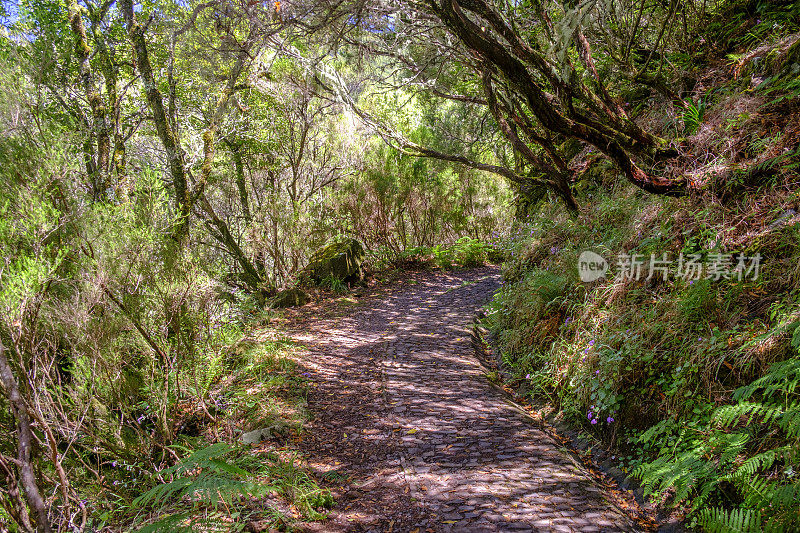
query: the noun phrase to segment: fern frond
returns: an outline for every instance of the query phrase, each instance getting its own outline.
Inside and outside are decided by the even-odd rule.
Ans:
[[[648,495],[671,488],[675,490],[674,500],[678,502],[685,501],[696,491],[695,497],[691,500],[694,508],[700,507],[716,487],[720,478],[717,474],[714,464],[705,459],[698,450],[692,450],[679,455],[673,458],[661,457],[650,463],[644,464],[634,470],[633,475],[642,480],[642,485]]]
[[[775,461],[781,459],[787,455],[791,450],[790,446],[785,446],[765,451],[749,458],[733,473],[726,476],[726,479],[731,480],[739,479],[745,477],[752,477],[758,472],[769,468],[773,465]]]
[[[718,443],[718,450],[721,450],[719,464],[721,467],[726,465],[733,461],[743,450],[750,439],[750,435],[744,432],[735,432],[728,434],[723,433],[717,435],[715,439]]]
[[[195,509],[201,508],[216,511],[223,503],[230,508],[237,498],[263,494],[275,488],[254,483],[249,480],[250,473],[223,458],[234,449],[226,444],[218,443],[194,451],[189,457],[162,471],[162,477],[169,475],[173,477],[172,481],[155,486],[134,500],[132,507],[152,511],[161,511],[171,505],[175,508],[185,508],[189,506]],[[140,533],[145,532],[193,530],[193,526],[186,529],[185,523],[195,518],[189,513],[171,514],[140,530]],[[215,519],[210,519],[212,523],[216,523]],[[212,530],[206,527],[202,530]]]
[[[796,439],[800,437],[800,402],[796,401],[787,407],[780,418],[777,421],[777,425],[786,433],[788,437]]]
[[[779,417],[783,412],[782,407],[768,405],[758,402],[749,402],[741,401],[734,405],[723,406],[717,409],[714,414],[713,419],[718,426],[722,428],[730,427],[738,424],[747,425],[751,423],[754,418],[760,419],[761,422],[768,423]]]
[[[761,392],[766,398],[770,398],[777,394],[794,394],[800,384],[800,358],[795,357],[786,361],[774,364],[765,375],[749,384],[736,390],[732,398],[737,401],[744,401],[749,399],[754,396],[757,392]]]
[[[703,509],[700,513],[698,522],[703,529],[709,533],[754,533],[761,532],[763,528],[763,520],[759,511],[752,509],[739,509],[727,510],[719,508]]]

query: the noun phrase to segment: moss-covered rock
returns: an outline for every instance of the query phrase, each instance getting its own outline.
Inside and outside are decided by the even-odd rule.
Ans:
[[[274,308],[283,308],[303,306],[308,302],[310,297],[307,292],[300,288],[290,288],[279,292],[272,300],[271,305]]]
[[[363,273],[362,264],[365,257],[365,251],[363,245],[355,239],[347,239],[326,245],[319,249],[311,256],[308,266],[304,269],[303,273],[306,278],[318,283],[327,278],[331,278],[346,281],[363,280]]]

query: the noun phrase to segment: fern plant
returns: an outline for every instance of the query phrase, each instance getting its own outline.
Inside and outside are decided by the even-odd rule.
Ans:
[[[139,533],[171,532],[204,530],[211,531],[218,530],[226,518],[236,518],[235,513],[220,513],[221,506],[231,510],[235,499],[258,497],[275,488],[253,482],[250,473],[226,460],[235,449],[224,443],[217,443],[197,450],[175,465],[160,472],[162,478],[172,480],[157,485],[134,500],[132,509],[162,514],[160,519],[140,529]]]
[[[772,532],[797,531],[800,526],[800,446],[800,357],[794,357],[786,361],[773,365],[764,376],[735,391],[732,399],[737,403],[716,409],[706,435],[694,448],[675,454],[666,454],[649,463],[644,464],[635,471],[648,493],[673,490],[675,503],[691,500],[697,524],[704,530],[714,533],[731,532]],[[800,328],[796,328],[793,343],[796,349],[800,344]]]
[[[699,127],[703,120],[706,110],[706,104],[704,100],[700,99],[697,104],[690,103],[684,112],[683,118],[684,126],[684,134],[690,136],[698,132]]]

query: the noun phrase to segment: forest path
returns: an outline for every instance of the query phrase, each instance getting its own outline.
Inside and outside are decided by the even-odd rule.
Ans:
[[[637,531],[637,525],[607,498],[604,490],[559,443],[511,404],[486,378],[471,343],[469,326],[477,308],[488,300],[499,285],[499,270],[489,267],[445,273],[412,272],[399,284],[365,298],[342,316],[331,318],[306,318],[292,336],[311,348],[305,364],[313,384],[307,400],[313,417],[300,448],[310,459],[310,466],[342,489],[335,491],[337,504],[327,521],[303,525],[309,531],[437,532],[442,531]]]

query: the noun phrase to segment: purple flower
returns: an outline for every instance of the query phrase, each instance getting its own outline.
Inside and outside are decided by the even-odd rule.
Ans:
[[[592,425],[598,424],[596,423],[598,422],[597,419],[593,419],[591,422]]]
[[[593,418],[593,414],[590,410],[587,414],[587,419],[592,420]]]
[[[530,374],[527,374],[525,378],[526,379],[530,379],[531,375],[530,377]]]
[[[596,370],[595,375],[599,375],[600,371],[601,370]]]
[[[607,416],[607,423],[609,423],[609,424],[614,422],[614,417],[613,419],[610,415],[608,418]]]
[[[592,339],[589,343],[590,346],[593,346],[595,341],[593,340]]]

